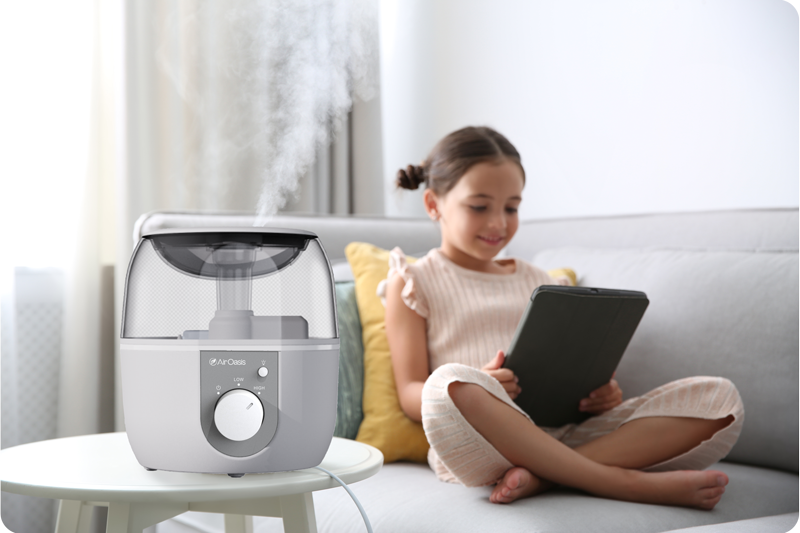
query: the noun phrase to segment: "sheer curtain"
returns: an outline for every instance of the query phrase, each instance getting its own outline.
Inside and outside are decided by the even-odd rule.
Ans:
[[[94,46],[92,51],[91,96],[85,177],[74,205],[76,229],[71,244],[73,252],[65,271],[65,308],[59,405],[59,437],[113,431],[114,308],[113,304],[115,195],[115,177],[118,172],[120,146],[116,137],[121,122],[120,63],[122,46],[121,33],[121,3],[94,0]]]
[[[2,259],[0,266],[0,340],[2,356],[2,448],[40,440],[113,430],[113,211],[115,100],[115,64],[119,64],[119,3],[96,0],[48,1],[29,4],[16,2],[0,7],[3,64],[6,69],[1,113],[4,148],[2,163]],[[55,508],[52,501],[3,493],[1,527],[4,531],[53,532]]]
[[[305,210],[326,212],[351,209],[338,193],[327,188],[331,182],[349,174],[348,115],[354,100],[368,100],[376,94],[378,78],[378,0],[234,0],[222,3],[193,0],[166,0],[159,2],[129,2],[126,7],[127,89],[127,188],[130,222],[148,209],[228,209],[271,215],[288,204],[300,204]],[[314,195],[320,200],[306,201]]]
[[[108,318],[113,318],[111,271],[113,243],[108,242],[112,208],[104,201],[114,177],[107,168],[114,155],[106,143],[114,137],[107,108],[113,98],[108,66],[114,61],[113,50],[99,45],[110,30],[108,17],[113,15],[114,4],[97,0],[77,0],[69,2],[13,3],[0,7],[0,47],[6,74],[0,111],[4,148],[0,215],[2,219],[2,305],[0,337],[2,346],[2,448],[45,439],[113,430],[113,374],[113,328]],[[54,530],[54,502],[2,493],[2,522],[17,533],[41,533]]]

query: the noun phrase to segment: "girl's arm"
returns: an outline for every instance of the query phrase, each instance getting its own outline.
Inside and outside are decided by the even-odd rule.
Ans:
[[[401,407],[405,414],[414,421],[421,422],[421,396],[424,383],[430,375],[427,346],[426,320],[406,305],[401,296],[405,281],[398,273],[388,280],[386,291],[386,331],[389,344],[396,386]]]

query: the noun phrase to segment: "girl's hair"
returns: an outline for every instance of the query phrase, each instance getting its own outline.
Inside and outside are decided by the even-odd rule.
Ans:
[[[421,165],[410,165],[398,171],[396,182],[397,187],[415,190],[423,183],[438,196],[444,196],[455,186],[458,181],[473,165],[484,162],[500,163],[510,161],[517,164],[522,171],[524,184],[525,175],[520,156],[517,150],[503,135],[488,127],[467,127],[448,134],[438,143]]]

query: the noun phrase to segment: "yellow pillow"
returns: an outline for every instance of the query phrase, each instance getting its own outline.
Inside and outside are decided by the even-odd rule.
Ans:
[[[568,280],[568,285],[573,286],[577,286],[577,278],[576,274],[573,269],[567,268],[562,268],[558,269],[549,270],[548,273],[553,279],[557,281],[561,278]]]
[[[385,332],[385,309],[376,293],[378,284],[387,277],[389,252],[366,243],[350,243],[345,251],[355,278],[355,294],[362,327],[362,338],[364,349],[364,371],[363,418],[355,440],[375,446],[383,453],[385,463],[401,460],[425,462],[429,446],[421,424],[408,418],[401,409],[395,385],[388,342]],[[413,262],[414,258],[408,258],[408,262]]]
[[[364,372],[363,417],[355,440],[375,446],[383,453],[385,463],[401,460],[425,462],[429,446],[421,423],[410,420],[401,409],[395,384],[388,342],[385,332],[385,309],[376,293],[378,284],[388,276],[389,252],[370,244],[354,242],[346,247],[345,252],[354,275],[356,300],[362,327],[362,338],[364,350]],[[548,271],[553,278],[566,277],[575,285],[576,275],[570,268]],[[409,264],[417,260],[407,256]]]

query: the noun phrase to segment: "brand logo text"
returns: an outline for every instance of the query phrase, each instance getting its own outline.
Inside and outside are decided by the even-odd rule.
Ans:
[[[228,365],[235,366],[241,366],[246,365],[246,360],[242,359],[235,359],[231,358],[227,359],[223,359],[211,358],[208,363],[212,366],[224,366]]]

